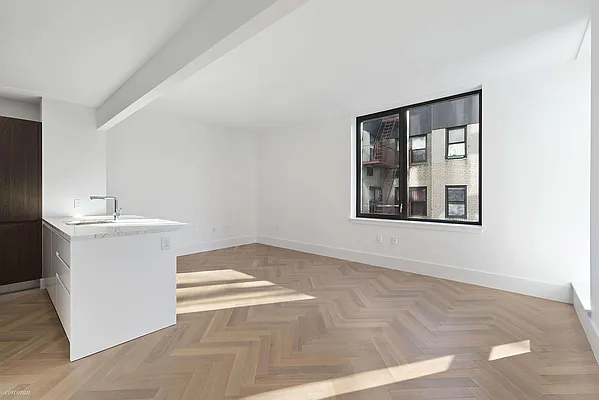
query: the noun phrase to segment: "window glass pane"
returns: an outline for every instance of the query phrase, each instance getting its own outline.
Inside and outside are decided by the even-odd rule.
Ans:
[[[431,116],[432,108],[429,104],[421,107],[411,108],[409,115],[409,135],[412,136],[426,134],[431,132],[431,126],[432,120]]]
[[[450,202],[462,202],[466,201],[465,189],[461,188],[447,188],[447,194],[449,203]]]
[[[426,201],[426,189],[424,188],[411,188],[410,191],[410,197],[412,201]]]
[[[411,205],[410,216],[426,217],[427,215],[426,202],[412,202]]]
[[[475,94],[447,101],[432,102],[428,105],[408,108],[402,122],[406,124],[401,130],[407,137],[403,138],[411,146],[416,134],[427,134],[426,163],[418,163],[419,157],[412,146],[406,161],[407,183],[401,190],[411,203],[409,187],[426,187],[427,202],[426,207],[428,219],[450,221],[456,218],[472,222],[480,222],[479,199],[479,129],[479,95]],[[446,186],[463,186],[467,186],[467,193],[459,189],[446,191]],[[408,218],[414,216],[412,204],[408,205]],[[447,197],[452,197],[448,205]],[[468,143],[467,149],[464,142]],[[463,215],[467,210],[467,216]]]
[[[477,94],[451,100],[433,103],[431,115],[432,121],[431,125],[433,130],[465,125],[477,125],[479,122],[479,95]]]
[[[412,147],[410,147],[414,150],[419,149],[426,149],[426,136],[419,136],[415,137],[412,137],[411,139],[412,143]]]
[[[361,134],[361,174],[360,178],[361,186],[361,198],[360,211],[365,214],[399,214],[400,205],[396,201],[396,190],[399,186],[399,180],[396,175],[399,165],[399,114],[363,121],[359,127]]]
[[[465,149],[465,145],[464,143],[461,143],[457,144],[450,144],[447,151],[448,153],[448,157],[464,157],[466,154]]]
[[[464,204],[456,203],[450,203],[448,206],[448,213],[450,217],[459,217],[464,215],[465,213],[465,206]]]
[[[465,129],[463,128],[459,128],[455,129],[452,129],[448,130],[449,143],[464,142],[465,140]]]
[[[410,209],[409,216],[427,217],[427,188],[410,188],[409,205]]]
[[[426,150],[413,150],[412,153],[412,163],[421,163],[426,162]]]

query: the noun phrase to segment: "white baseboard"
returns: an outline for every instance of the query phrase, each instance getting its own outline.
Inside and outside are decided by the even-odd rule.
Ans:
[[[423,262],[375,254],[296,241],[265,236],[257,236],[257,242],[264,244],[335,258],[388,268],[476,285],[562,302],[572,304],[572,289],[570,284],[563,285],[497,274],[481,271],[466,269],[453,266]]]
[[[173,248],[177,256],[181,256],[198,253],[243,245],[256,243],[256,236],[242,236],[244,237],[229,238],[215,241],[195,243],[191,245],[176,247]]]
[[[593,352],[599,364],[599,329],[594,323],[591,318],[591,312],[583,306],[583,302],[580,297],[578,293],[577,289],[575,285],[573,285],[573,297],[574,307],[579,318],[584,331],[587,337]]]
[[[0,294],[4,294],[9,293],[21,291],[40,287],[40,279],[33,280],[0,286]]]

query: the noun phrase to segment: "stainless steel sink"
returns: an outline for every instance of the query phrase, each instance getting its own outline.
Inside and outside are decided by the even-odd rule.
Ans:
[[[65,225],[72,226],[89,225],[108,224],[116,222],[113,220],[75,220],[73,221],[69,221],[65,222]]]

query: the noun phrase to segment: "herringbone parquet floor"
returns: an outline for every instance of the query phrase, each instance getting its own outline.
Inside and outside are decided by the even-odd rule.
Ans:
[[[178,321],[177,325],[73,363],[68,362],[68,344],[46,292],[36,290],[0,296],[0,398],[15,398],[92,400],[99,399],[252,399],[350,399],[573,400],[599,400],[599,370],[572,306],[484,288],[260,245],[251,245],[183,257],[178,262]]]

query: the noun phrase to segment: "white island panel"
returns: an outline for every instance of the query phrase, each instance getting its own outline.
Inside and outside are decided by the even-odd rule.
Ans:
[[[71,272],[71,360],[75,360],[164,328],[176,323],[176,256],[172,250],[161,250],[161,239],[163,233],[115,237],[100,240],[77,241],[72,243],[71,255],[74,267]]]

